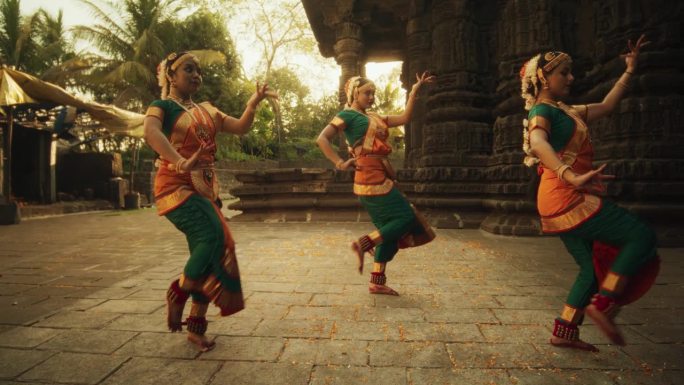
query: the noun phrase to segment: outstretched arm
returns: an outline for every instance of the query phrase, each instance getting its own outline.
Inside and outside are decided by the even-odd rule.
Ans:
[[[620,56],[625,58],[626,66],[626,70],[608,93],[601,103],[591,104],[587,106],[587,121],[590,122],[601,118],[610,114],[616,107],[626,92],[628,84],[636,69],[638,56],[641,48],[650,43],[645,40],[645,35],[641,35],[636,44],[632,44],[631,40],[628,40],[628,45],[630,52]]]
[[[416,95],[420,88],[422,84],[427,83],[433,83],[435,79],[435,75],[431,75],[426,71],[421,75],[416,74],[416,81],[408,95],[408,99],[404,110],[402,114],[398,115],[389,115],[387,118],[387,122],[388,126],[392,127],[404,125],[410,121],[415,103],[415,99]]]
[[[250,98],[243,113],[239,119],[230,116],[226,116],[223,121],[221,131],[238,135],[245,135],[250,129],[254,120],[256,109],[258,105],[264,98],[269,97],[277,99],[278,97],[277,93],[269,89],[267,84],[261,85],[257,81],[255,93]]]
[[[332,141],[337,133],[337,129],[333,125],[329,124],[321,131],[316,142],[326,158],[330,160],[334,164],[336,169],[345,170],[351,167],[355,164],[354,158],[351,158],[346,161],[339,156],[332,145]]]

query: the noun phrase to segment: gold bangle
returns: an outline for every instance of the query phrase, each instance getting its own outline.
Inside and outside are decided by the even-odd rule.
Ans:
[[[563,174],[569,169],[571,169],[571,166],[566,164],[563,164],[556,169],[557,176],[562,182],[566,183],[566,182],[563,178]]]
[[[558,173],[558,170],[564,166],[566,166],[566,164],[562,162],[561,162],[559,166],[558,166],[552,170],[553,172]]]
[[[625,89],[629,88],[628,87],[628,85],[621,81],[617,81],[619,82],[616,82],[616,85],[621,87]]]
[[[626,74],[632,75],[635,73],[633,72],[627,71],[623,72]]]
[[[185,171],[182,171],[182,165],[188,160],[182,157],[176,162],[175,169],[175,171],[178,173],[185,173]]]

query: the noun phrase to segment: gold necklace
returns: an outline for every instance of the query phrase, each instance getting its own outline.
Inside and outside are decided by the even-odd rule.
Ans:
[[[174,101],[180,105],[189,108],[193,108],[194,106],[194,101],[193,103],[192,99],[184,100],[173,95],[168,95],[168,98]]]
[[[187,106],[178,101],[177,98],[173,97],[169,95],[169,99],[173,101],[181,107],[190,117],[194,121],[196,126],[195,133],[199,140],[206,143],[210,142],[210,137],[207,130],[208,128],[208,122],[206,118],[202,109],[198,108],[199,113],[202,120],[201,124],[190,110],[190,108],[196,107],[195,103],[190,100],[189,104],[191,105]]]

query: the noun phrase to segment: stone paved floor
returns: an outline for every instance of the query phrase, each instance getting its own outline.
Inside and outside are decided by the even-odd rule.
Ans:
[[[369,384],[379,385],[504,384],[683,384],[684,376],[684,249],[662,249],[663,265],[657,284],[641,302],[624,309],[618,319],[630,344],[624,348],[611,347],[591,324],[582,328],[583,338],[600,346],[599,354],[554,349],[547,344],[550,328],[577,269],[556,238],[501,238],[477,231],[439,230],[437,239],[425,247],[402,251],[388,269],[389,283],[403,294],[399,297],[372,296],[366,292],[367,275],[357,275],[348,247],[350,240],[371,229],[370,225],[335,223],[295,224],[233,223],[248,309],[230,318],[210,317],[209,333],[217,342],[216,350],[200,354],[179,335],[165,331],[165,289],[181,269],[187,256],[184,238],[167,221],[149,209],[132,212],[104,212],[24,221],[21,225],[0,228],[0,384],[244,384],[294,385]]]

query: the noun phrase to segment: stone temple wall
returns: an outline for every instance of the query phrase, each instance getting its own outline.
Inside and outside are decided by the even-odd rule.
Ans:
[[[400,175],[402,190],[427,213],[432,223],[442,227],[479,227],[498,234],[534,235],[541,233],[534,204],[538,178],[535,171],[522,165],[522,121],[525,116],[518,75],[522,63],[537,53],[552,49],[568,52],[573,58],[573,73],[576,79],[569,103],[590,103],[602,100],[624,69],[624,61],[617,57],[626,50],[626,41],[645,33],[652,43],[644,49],[627,95],[610,116],[592,124],[590,128],[597,163],[608,163],[607,171],[616,174],[619,179],[610,183],[608,196],[655,222],[664,240],[684,237],[679,218],[684,218],[684,134],[682,119],[684,79],[684,47],[681,40],[684,2],[660,0],[339,0],[328,2],[303,0],[305,8],[323,55],[335,57],[342,69],[341,85],[351,76],[362,73],[365,61],[400,60],[404,61],[402,81],[408,90],[415,81],[415,73],[429,70],[438,76],[436,84],[420,92],[412,120],[406,127],[406,164]]]

